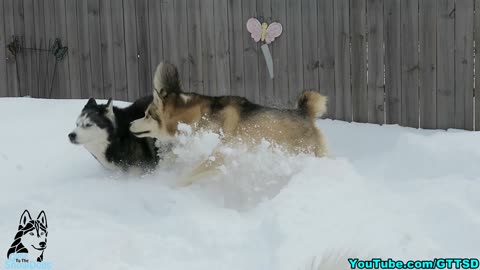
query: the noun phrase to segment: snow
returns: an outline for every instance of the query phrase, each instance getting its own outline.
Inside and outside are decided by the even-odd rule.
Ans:
[[[230,158],[221,175],[185,188],[174,187],[175,179],[208,155],[218,142],[219,135],[206,132],[190,137],[188,128],[183,128],[178,145],[174,150],[178,160],[167,160],[154,174],[140,177],[107,172],[84,148],[70,144],[66,136],[72,129],[85,100],[46,100],[26,98],[1,98],[0,103],[0,191],[0,255],[5,256],[16,232],[19,218],[24,209],[29,209],[35,218],[42,209],[46,212],[49,227],[48,244],[44,256],[54,269],[243,269],[309,269],[325,254],[338,252],[367,259],[373,257],[404,259],[431,259],[435,257],[476,257],[480,252],[480,146],[478,133],[457,130],[441,131],[419,130],[392,125],[382,126],[319,119],[318,124],[326,136],[331,154],[329,158],[316,158],[308,155],[290,156],[264,143],[251,153],[242,148],[225,150]],[[345,257],[345,270],[349,266]],[[116,102],[117,106],[127,104]]]

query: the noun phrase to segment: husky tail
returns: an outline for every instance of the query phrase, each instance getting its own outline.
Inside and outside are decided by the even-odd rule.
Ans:
[[[327,104],[328,98],[315,91],[304,91],[300,96],[297,101],[297,108],[301,113],[310,118],[313,119],[321,117],[327,110]]]
[[[177,92],[181,90],[181,85],[177,68],[172,64],[165,62],[161,62],[158,66],[155,73],[153,82],[155,90],[160,93],[162,92],[165,93]]]

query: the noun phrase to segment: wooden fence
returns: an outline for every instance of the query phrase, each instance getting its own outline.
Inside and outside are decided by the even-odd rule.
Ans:
[[[428,128],[457,128],[473,130],[475,126],[480,130],[480,102],[474,103],[474,77],[479,83],[479,61],[473,62],[480,50],[475,51],[474,44],[480,44],[480,11],[480,0],[202,0],[0,0],[0,48],[0,75],[0,96],[24,96],[62,98],[112,97],[116,99],[131,101],[151,92],[152,71],[161,60],[168,60],[178,66],[184,87],[188,90],[213,95],[230,94],[244,96],[255,102],[268,105],[291,106],[301,89],[318,89],[329,97],[329,118],[351,121],[378,123],[397,123],[404,126]],[[267,22],[278,21],[284,25],[284,33],[270,45],[274,61],[275,78],[270,80],[260,47],[249,36],[245,24],[251,16]],[[50,52],[23,49],[14,57],[11,53],[13,36],[17,36],[22,48],[49,49],[56,37],[68,48],[68,57],[58,62]]]

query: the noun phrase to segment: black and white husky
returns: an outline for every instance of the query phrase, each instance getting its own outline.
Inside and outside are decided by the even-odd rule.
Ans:
[[[22,215],[20,219],[18,231],[16,235],[14,241],[9,249],[7,254],[7,258],[10,258],[10,255],[22,253],[27,254],[30,259],[34,261],[41,262],[43,261],[43,253],[47,246],[47,241],[48,229],[46,216],[44,211],[41,211],[39,215],[36,220],[32,220],[31,216],[28,210],[25,210]]]
[[[121,170],[127,172],[134,168],[137,171],[147,172],[155,168],[159,160],[158,149],[155,145],[155,141],[151,139],[141,138],[136,137],[130,132],[129,127],[131,122],[144,116],[144,112],[153,99],[152,95],[142,98],[125,108],[119,108],[114,106],[110,98],[106,104],[98,104],[94,98],[90,98],[82,110],[76,122],[76,127],[68,136],[71,143],[82,145],[105,167],[112,170]]]

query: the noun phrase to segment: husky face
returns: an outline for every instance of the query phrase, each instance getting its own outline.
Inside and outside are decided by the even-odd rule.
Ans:
[[[79,144],[86,145],[107,143],[110,131],[113,130],[115,117],[114,117],[112,101],[110,98],[106,105],[98,105],[92,97],[86,104],[76,122],[76,128],[70,133],[68,135],[70,142],[74,144]]]
[[[153,91],[154,100],[148,107],[145,113],[144,117],[131,122],[130,130],[135,136],[140,137],[152,137],[163,141],[167,141],[173,139],[175,132],[171,129],[169,129],[167,124],[166,117],[166,113],[164,110],[164,105],[162,99],[157,91]]]

